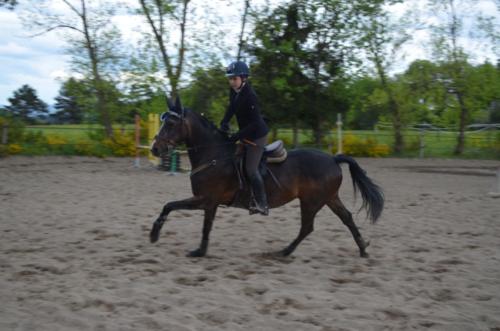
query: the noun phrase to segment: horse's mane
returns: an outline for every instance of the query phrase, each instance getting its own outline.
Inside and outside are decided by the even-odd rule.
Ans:
[[[203,127],[212,131],[215,131],[220,134],[223,138],[227,139],[227,134],[223,132],[211,121],[207,118],[201,114],[200,114],[195,111],[186,108],[185,110],[187,110],[196,116],[200,121]]]

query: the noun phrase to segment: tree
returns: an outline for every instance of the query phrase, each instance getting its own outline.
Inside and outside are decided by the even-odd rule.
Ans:
[[[48,113],[48,108],[46,103],[39,99],[35,90],[30,86],[25,84],[20,88],[14,92],[14,96],[7,100],[11,103],[5,107],[7,113],[16,118],[29,123],[33,123],[37,120],[44,119],[46,114]]]
[[[85,83],[72,78],[63,83],[58,96],[55,98],[56,102],[54,106],[57,112],[52,115],[58,123],[65,123],[78,124],[83,121],[85,108],[84,104],[85,104],[84,100],[86,99],[85,95],[88,90]]]
[[[18,1],[16,0],[0,0],[0,7],[5,7],[12,10],[18,3]]]
[[[440,69],[437,65],[427,60],[416,60],[410,64],[408,68],[399,78],[396,83],[400,85],[403,91],[403,95],[398,102],[401,108],[405,108],[411,122],[424,123],[430,123],[436,125],[446,126],[450,124],[445,122],[442,115],[445,113],[447,105],[446,91],[438,80]]]
[[[272,105],[272,117],[276,116],[279,121],[284,120],[295,128],[300,121],[313,129],[315,143],[320,145],[327,125],[335,120],[336,114],[348,110],[339,99],[335,100],[339,95],[332,92],[331,86],[343,78],[346,68],[352,59],[351,47],[348,41],[352,34],[355,6],[352,2],[340,0],[334,1],[315,0],[311,1],[300,0],[288,5],[282,5],[260,17],[256,25],[254,47],[249,50],[258,60],[256,75],[263,75],[255,78],[262,83],[261,90],[268,94],[266,98]]]
[[[461,40],[468,39],[463,37],[471,37],[476,40],[483,38],[493,38],[493,45],[484,44],[483,48],[490,47],[494,49],[496,46],[494,41],[498,41],[498,34],[492,34],[491,27],[487,22],[491,22],[476,11],[474,6],[478,0],[449,0],[445,1],[437,0],[428,0],[428,11],[438,17],[446,17],[446,19],[440,19],[433,21],[437,23],[429,24],[429,28],[432,32],[434,58],[439,61],[442,69],[440,81],[446,90],[448,94],[454,98],[458,109],[458,125],[459,133],[454,153],[458,155],[463,153],[465,142],[465,129],[467,124],[471,117],[470,110],[466,101],[468,97],[467,84],[471,71],[467,69],[469,65],[468,60],[471,53],[467,52]],[[469,34],[467,29],[465,28],[467,24],[475,25],[475,35]],[[467,21],[469,17],[473,17],[475,21],[471,23]]]
[[[263,112],[270,122],[271,127],[276,127],[277,122],[281,125],[291,125],[294,133],[293,137],[294,145],[298,144],[298,129],[305,106],[305,90],[309,88],[309,82],[303,73],[300,64],[302,57],[301,45],[307,40],[310,27],[299,27],[299,14],[297,5],[293,4],[289,6],[280,6],[268,13],[253,13],[257,20],[255,27],[253,46],[247,48],[248,52],[256,58],[257,62],[252,68],[253,81],[263,107]]]
[[[199,69],[194,72],[191,83],[184,89],[181,94],[185,104],[196,111],[204,114],[204,115],[215,123],[219,123],[222,119],[226,109],[228,100],[227,92],[228,90],[228,85],[226,77],[222,74],[221,67],[217,64],[211,64],[208,69]]]
[[[188,7],[190,0],[181,0],[179,6],[176,2],[167,0],[139,0],[141,7],[140,13],[144,15],[150,27],[158,50],[160,55],[160,62],[162,65],[169,82],[170,88],[170,93],[172,98],[178,94],[179,82],[183,70],[185,57],[185,39],[187,19]],[[177,54],[174,56],[167,51],[173,46],[169,44],[169,39],[171,31],[166,24],[170,21],[172,21],[179,26],[180,31],[179,42],[176,48]],[[176,58],[176,63],[173,62]]]
[[[236,58],[239,61],[241,59],[241,55],[243,47],[244,39],[245,25],[246,27],[247,18],[250,6],[250,0],[244,0],[245,2],[244,7],[244,11],[242,17],[242,21],[241,28],[238,45],[238,50]]]
[[[366,17],[365,19],[360,19],[359,27],[361,31],[360,37],[356,42],[365,53],[370,61],[372,62],[381,85],[381,88],[387,96],[387,105],[394,129],[394,153],[399,154],[403,151],[404,145],[402,130],[403,124],[401,110],[390,79],[388,73],[389,66],[393,59],[392,55],[408,38],[403,29],[396,29],[394,25],[390,23],[389,15],[385,9],[384,5],[395,3],[396,1],[374,0],[376,1],[367,1],[362,8],[362,15]],[[394,34],[393,31],[398,31],[398,34]]]
[[[380,116],[386,112],[385,107],[386,103],[384,98],[383,103],[379,102],[380,98],[377,98],[380,90],[380,81],[374,77],[366,76],[353,78],[349,85],[349,96],[351,101],[349,105],[349,110],[346,116],[346,123],[349,128],[360,130],[366,130],[373,129],[374,125],[378,122]]]
[[[25,18],[25,22],[29,28],[39,31],[35,36],[55,30],[64,31],[69,45],[68,51],[73,57],[73,64],[76,69],[83,73],[85,77],[89,77],[92,84],[93,92],[96,98],[95,106],[101,122],[104,126],[106,134],[111,137],[113,133],[112,123],[113,115],[110,109],[114,100],[107,99],[106,86],[111,77],[113,66],[118,60],[117,50],[120,49],[119,44],[120,37],[117,29],[110,24],[110,19],[113,14],[113,8],[109,5],[103,7],[102,3],[96,4],[89,0],[61,0],[57,2],[68,12],[60,14],[49,7],[54,3],[44,1],[37,1],[33,8],[34,12]]]

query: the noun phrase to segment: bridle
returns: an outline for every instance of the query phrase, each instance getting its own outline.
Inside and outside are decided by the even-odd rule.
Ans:
[[[163,126],[168,119],[169,116],[172,116],[178,119],[181,123],[181,131],[180,133],[182,137],[186,137],[186,133],[190,131],[186,123],[184,115],[184,109],[182,109],[181,115],[176,112],[172,111],[163,113],[160,115],[160,119],[163,123],[159,131],[163,130]],[[230,159],[234,159],[234,154],[229,157],[220,159],[213,159],[197,167],[190,172],[190,177],[204,170],[213,166],[217,165],[218,162],[225,161]],[[192,150],[196,151],[196,150],[209,147],[213,147],[215,145],[210,145],[198,145],[190,147],[186,147],[186,150],[190,151]],[[168,149],[176,147],[176,143],[168,139],[166,142]],[[224,146],[230,144],[234,144],[234,142],[228,142],[216,145],[217,146]],[[154,136],[154,140],[158,140],[158,134]]]

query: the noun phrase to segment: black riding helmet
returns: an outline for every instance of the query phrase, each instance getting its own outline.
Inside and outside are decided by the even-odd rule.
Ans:
[[[226,77],[236,77],[234,76],[248,77],[250,74],[249,69],[246,63],[241,61],[237,61],[233,62],[227,67],[226,72]]]

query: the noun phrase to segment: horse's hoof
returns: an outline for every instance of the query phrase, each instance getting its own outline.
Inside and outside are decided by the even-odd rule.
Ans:
[[[286,257],[290,255],[293,251],[287,248],[286,248],[282,250],[277,252],[276,255],[276,256],[281,257]]]
[[[187,254],[187,257],[201,257],[205,256],[205,252],[203,252],[199,249],[197,249],[192,251]]]
[[[369,254],[365,252],[361,252],[360,255],[360,257],[365,258],[369,258]]]
[[[161,226],[157,226],[159,225],[155,223],[150,233],[150,242],[153,243],[157,242],[159,239],[160,230]]]
[[[153,243],[157,242],[159,238],[159,234],[158,231],[154,231],[154,229],[153,229],[150,234],[150,242]]]

